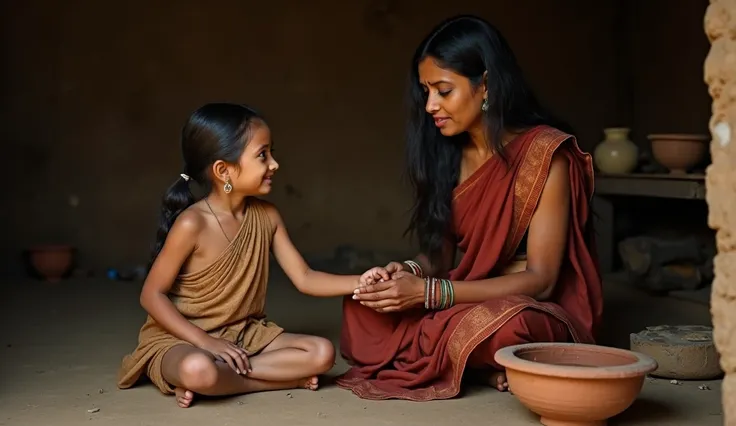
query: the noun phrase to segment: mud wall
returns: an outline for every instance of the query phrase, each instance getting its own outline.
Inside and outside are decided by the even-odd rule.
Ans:
[[[719,252],[715,260],[715,277],[712,294],[711,309],[713,317],[715,342],[721,357],[721,365],[726,374],[723,384],[724,425],[736,425],[736,342],[733,338],[736,334],[736,146],[733,136],[736,125],[736,0],[712,0],[706,15],[705,24],[706,32],[712,44],[705,66],[705,80],[709,86],[709,92],[713,99],[710,126],[713,138],[711,145],[713,161],[707,172],[707,199],[709,207],[709,224],[715,230]]]

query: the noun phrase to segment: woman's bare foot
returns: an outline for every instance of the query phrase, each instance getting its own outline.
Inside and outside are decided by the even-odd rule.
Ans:
[[[191,404],[193,400],[194,393],[188,390],[183,388],[178,387],[174,389],[177,403],[181,408],[188,408]]]
[[[301,388],[314,391],[318,389],[319,385],[317,376],[313,376],[304,379],[300,381],[298,387]]]
[[[499,391],[504,392],[509,390],[508,384],[505,372],[495,371],[489,374],[489,385],[496,388]]]

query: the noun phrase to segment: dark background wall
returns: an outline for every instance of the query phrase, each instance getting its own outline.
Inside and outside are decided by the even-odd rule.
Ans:
[[[413,0],[300,1],[280,0],[261,2],[239,0],[160,2],[134,0],[129,2],[28,0],[2,3],[2,124],[4,200],[1,218],[4,226],[0,273],[19,272],[21,250],[35,243],[64,242],[78,246],[81,262],[91,269],[145,263],[155,228],[160,194],[182,171],[177,134],[188,114],[202,103],[221,100],[249,103],[263,111],[270,120],[281,165],[270,199],[281,208],[296,244],[306,254],[327,253],[341,243],[372,250],[402,251],[410,248],[401,235],[406,224],[409,195],[402,180],[404,82],[413,49],[434,24],[455,13],[477,13],[497,25],[509,40],[539,97],[576,128],[581,145],[592,152],[606,126],[632,126],[634,139],[644,147],[647,132],[706,132],[711,103],[701,76],[708,45],[701,26],[708,1],[668,2],[663,0],[633,1],[532,0],[527,2],[459,0],[450,3]]]

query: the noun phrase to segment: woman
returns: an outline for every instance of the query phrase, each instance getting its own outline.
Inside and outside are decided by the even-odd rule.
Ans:
[[[419,46],[411,63],[408,164],[415,200],[409,231],[417,235],[422,254],[413,261],[392,262],[384,268],[391,278],[368,286],[345,300],[341,352],[353,367],[337,380],[339,385],[366,399],[398,398],[419,401],[456,397],[466,368],[485,371],[493,386],[503,391],[507,386],[502,367],[493,360],[498,348],[529,342],[562,341],[592,342],[602,314],[601,281],[593,245],[589,202],[594,188],[591,157],[579,149],[574,138],[539,105],[523,78],[512,51],[497,30],[479,17],[461,16],[442,23]],[[455,263],[456,248],[463,256]]]

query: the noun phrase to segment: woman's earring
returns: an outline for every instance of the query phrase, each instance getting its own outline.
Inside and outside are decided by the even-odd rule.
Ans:
[[[486,97],[483,101],[481,108],[482,111],[487,111],[489,106],[488,104],[488,100]]]
[[[227,180],[223,188],[225,193],[229,193],[231,192],[233,188],[229,178],[227,178]]]

